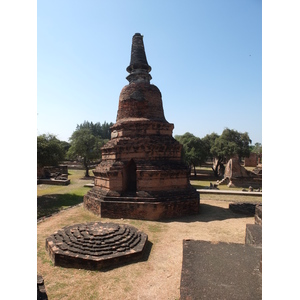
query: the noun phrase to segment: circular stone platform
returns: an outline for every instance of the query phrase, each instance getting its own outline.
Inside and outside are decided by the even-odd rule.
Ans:
[[[104,268],[112,268],[118,265],[139,260],[142,256],[148,237],[146,234],[129,225],[111,223],[91,222],[91,223],[71,225],[57,231],[46,239],[46,248],[54,265],[57,266],[77,268],[97,270]]]

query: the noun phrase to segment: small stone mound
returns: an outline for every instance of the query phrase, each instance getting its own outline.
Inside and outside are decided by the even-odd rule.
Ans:
[[[46,239],[46,248],[55,266],[79,268],[97,270],[108,267],[114,267],[120,264],[140,259],[148,238],[146,234],[136,229],[135,227],[124,224],[94,222],[84,224],[78,224],[65,227],[52,235]]]

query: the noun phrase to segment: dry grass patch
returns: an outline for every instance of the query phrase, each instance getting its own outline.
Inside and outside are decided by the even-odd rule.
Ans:
[[[201,200],[201,214],[162,222],[122,219],[115,220],[97,217],[90,212],[84,209],[82,205],[63,211],[42,222],[37,225],[37,271],[44,277],[47,294],[50,299],[100,299],[111,300],[120,299],[124,300],[129,299],[163,299],[179,299],[182,257],[182,245],[183,239],[188,239],[244,243],[246,223],[254,223],[254,218],[235,214],[228,209],[229,201]],[[65,226],[77,223],[93,222],[92,221],[123,223],[134,226],[148,235],[149,243],[147,247],[148,255],[146,260],[136,263],[129,264],[107,271],[89,271],[80,269],[64,268],[54,266],[45,250],[45,239],[55,231]]]
[[[221,241],[225,242],[244,243],[246,224],[254,223],[254,218],[235,214],[228,209],[229,202],[246,202],[261,203],[262,197],[226,195],[201,194],[200,215],[160,222],[124,219],[113,219],[101,218],[84,209],[82,204],[63,211],[37,224],[37,273],[43,276],[47,293],[49,300],[54,299],[74,300],[79,299],[127,300],[138,299],[144,300],[151,299],[165,300],[170,299],[179,299],[182,257],[182,247],[183,239],[203,240],[216,242]],[[124,223],[134,226],[148,235],[149,242],[146,249],[145,260],[137,263],[129,264],[107,271],[91,271],[79,269],[65,268],[54,266],[45,249],[45,241],[47,237],[63,227],[79,223],[85,223],[94,221]],[[38,186],[38,196],[55,195],[61,200],[59,209],[83,202],[75,197],[82,197],[89,189],[82,187],[88,181],[81,178],[85,175],[83,170],[71,170],[69,177],[72,183],[68,186]],[[207,185],[202,180],[199,185]],[[55,209],[55,201],[52,201],[53,206]]]

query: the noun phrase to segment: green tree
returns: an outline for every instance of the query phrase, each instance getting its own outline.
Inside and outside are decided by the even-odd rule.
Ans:
[[[259,158],[261,159],[262,157],[262,144],[260,143],[255,143],[255,145],[251,147],[251,152],[256,153]]]
[[[251,147],[251,152],[258,154],[256,155],[261,155],[262,153],[262,144],[260,143],[255,143],[255,145]]]
[[[225,128],[220,137],[216,138],[214,143],[211,149],[211,153],[217,158],[217,162],[213,169],[215,175],[218,176],[221,174],[219,172],[220,168],[224,169],[223,161],[224,162],[229,159],[234,155],[238,155],[239,159],[243,157],[249,157],[250,153],[250,148],[251,140],[247,132],[243,133],[231,129]]]
[[[75,158],[81,157],[83,165],[85,169],[85,176],[89,178],[89,171],[91,162],[96,159],[101,159],[101,148],[108,140],[102,138],[101,133],[102,128],[100,123],[93,124],[86,121],[82,124],[78,125],[70,138],[70,147],[67,154],[69,158]]]
[[[215,141],[219,136],[219,135],[213,132],[214,133],[208,134],[204,137],[202,139],[203,144],[205,153],[207,158],[213,159],[214,156],[211,150],[215,142]]]
[[[199,138],[188,132],[183,135],[180,136],[176,135],[175,138],[178,141],[183,145],[183,159],[190,167],[191,168],[193,167],[194,172],[194,176],[196,176],[196,166],[201,166],[202,163],[206,161],[207,157],[207,152],[206,154],[205,149],[203,141]]]
[[[69,145],[71,144],[65,141],[60,141],[60,143],[63,149],[64,153],[64,157],[66,157],[68,151],[71,145]]]
[[[108,123],[105,120],[102,126],[100,122],[95,123],[86,121],[85,120],[82,124],[78,125],[77,126],[78,129],[86,128],[90,129],[92,133],[95,137],[99,137],[102,139],[110,139],[111,135],[110,128],[113,124],[112,122]]]
[[[37,163],[38,167],[51,166],[57,166],[61,160],[62,161],[65,157],[65,151],[62,142],[56,138],[56,136],[52,134],[42,134],[44,135],[39,135],[37,138]]]

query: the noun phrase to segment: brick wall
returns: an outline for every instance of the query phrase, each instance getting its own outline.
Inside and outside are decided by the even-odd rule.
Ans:
[[[250,155],[247,159],[247,156],[245,159],[244,166],[247,167],[256,167],[257,165],[257,154],[255,153],[250,153]]]

